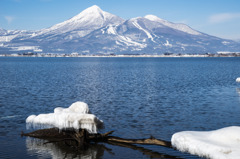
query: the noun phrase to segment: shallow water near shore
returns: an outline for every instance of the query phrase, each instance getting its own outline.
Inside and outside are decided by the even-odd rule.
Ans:
[[[87,103],[92,113],[105,122],[105,128],[99,132],[115,131],[113,135],[125,138],[147,138],[152,135],[157,138],[170,141],[172,135],[176,132],[188,130],[204,131],[213,130],[233,125],[240,126],[240,84],[235,81],[240,75],[240,58],[146,58],[142,57],[136,58],[93,58],[44,58],[22,57],[0,57],[0,158],[113,158],[158,158],[162,155],[167,159],[167,155],[184,158],[197,158],[199,157],[182,153],[175,150],[156,146],[143,146],[139,145],[130,148],[101,143],[92,145],[88,150],[76,153],[55,144],[44,145],[42,140],[36,140],[20,136],[22,130],[27,133],[25,119],[31,114],[51,113],[57,107],[68,107],[76,101],[82,101]]]

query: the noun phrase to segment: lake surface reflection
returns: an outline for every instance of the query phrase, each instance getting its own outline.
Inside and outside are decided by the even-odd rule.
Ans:
[[[238,126],[240,119],[240,96],[239,91],[240,85],[234,81],[240,74],[240,58],[28,58],[0,57],[0,64],[0,153],[0,158],[115,158],[168,158],[174,156],[184,158],[199,158],[181,152],[157,146],[142,146],[138,145],[131,147],[103,144],[93,144],[85,152],[75,152],[56,144],[43,144],[44,141],[21,137],[21,131],[27,132],[25,120],[30,114],[51,113],[55,107],[68,107],[76,101],[88,102],[91,112],[104,121],[105,127],[99,132],[115,131],[113,135],[125,138],[147,138],[152,135],[157,138],[170,141],[172,134],[179,131],[188,130],[212,130],[234,125]]]

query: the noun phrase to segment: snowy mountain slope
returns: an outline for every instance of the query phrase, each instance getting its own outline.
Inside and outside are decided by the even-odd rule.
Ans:
[[[152,15],[147,15],[143,18],[149,19],[149,20],[161,23],[161,24],[177,30],[190,34],[195,35],[201,35],[201,33],[195,30],[194,30],[188,26],[184,24],[177,23],[173,23],[162,19],[156,16]]]
[[[216,49],[224,50],[225,48],[223,42],[227,44],[228,42],[216,37],[208,36],[204,34],[198,35],[194,35],[178,30],[172,28],[151,20],[141,17],[133,18],[122,23],[118,25],[108,25],[99,29],[95,30],[89,34],[82,38],[65,39],[61,45],[61,50],[70,50],[70,52],[78,52],[82,53],[87,51],[91,53],[102,53],[100,54],[121,53],[127,54],[136,53],[146,53],[150,54],[170,52],[179,53],[197,53],[216,52]]]
[[[143,17],[136,18],[132,18],[117,26],[112,26],[102,29],[102,34],[111,34],[111,41],[116,44],[111,48],[116,48],[120,47],[121,51],[130,52],[134,52],[138,51],[141,53],[162,53],[169,52],[186,53],[184,52],[193,53],[197,53],[216,52],[215,48],[216,49],[220,49],[225,50],[225,44],[232,43],[232,41],[228,41],[218,38],[204,34],[197,35],[189,34],[188,32],[177,29],[172,28],[165,25],[161,23],[154,21],[148,19]],[[101,38],[104,39],[104,35],[101,35]]]
[[[0,28],[0,36],[5,35],[7,34],[7,30]]]
[[[168,52],[177,53],[204,53],[208,52],[215,53],[222,51],[240,52],[240,44],[236,42],[208,35],[195,30],[184,24],[180,24],[169,22],[151,14],[144,17],[140,17],[124,20],[122,18],[101,10],[98,6],[93,6],[86,9],[79,14],[70,19],[46,29],[44,29],[37,31],[8,31],[0,28],[0,53],[27,52],[62,53],[69,53],[76,52],[82,54],[144,54],[160,54]]]
[[[0,42],[7,42],[11,41],[11,40],[16,38],[19,37],[19,38],[22,37],[30,37],[28,36],[32,35],[33,31],[19,30],[9,30],[1,29],[0,27]]]

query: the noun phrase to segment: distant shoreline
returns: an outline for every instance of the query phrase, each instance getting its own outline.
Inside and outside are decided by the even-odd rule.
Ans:
[[[34,54],[30,53],[32,54],[0,54],[0,57],[172,57],[176,58],[187,57],[240,57],[240,53],[236,53],[222,54],[173,54],[165,55],[167,54],[155,55],[130,55],[132,54],[126,55],[125,54],[119,55],[87,55],[69,54],[57,54],[53,53],[49,54]]]

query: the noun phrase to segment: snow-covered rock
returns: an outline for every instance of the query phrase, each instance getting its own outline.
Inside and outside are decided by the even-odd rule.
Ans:
[[[26,120],[27,126],[27,128],[32,128],[30,127],[37,128],[43,128],[56,127],[60,129],[72,128],[76,129],[83,128],[87,130],[91,133],[97,133],[97,129],[101,127],[103,125],[103,121],[99,120],[94,114],[90,114],[90,112],[87,104],[83,102],[74,102],[69,108],[65,108],[59,107],[55,108],[53,113],[45,114],[34,115],[30,115]]]

